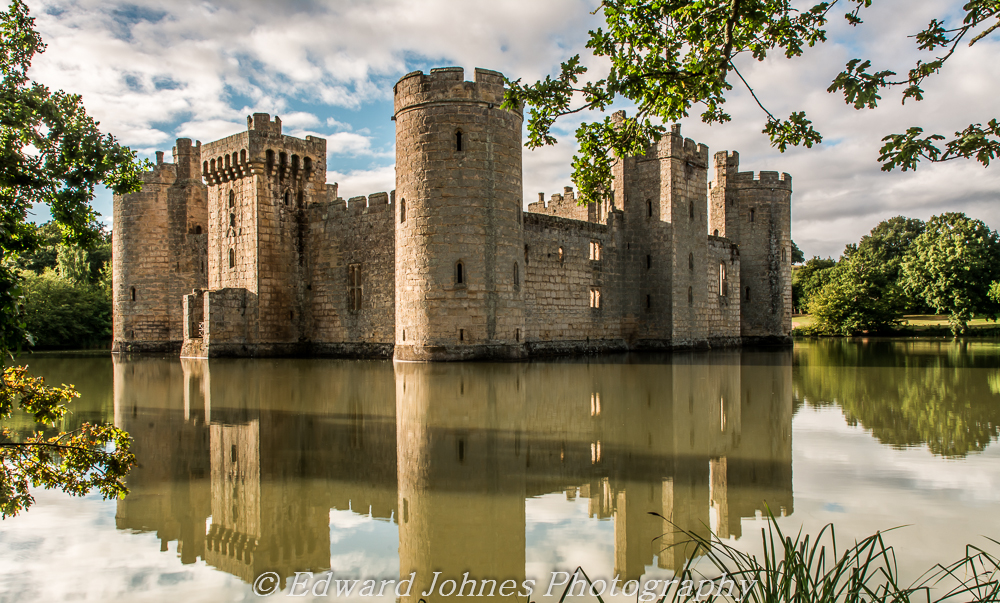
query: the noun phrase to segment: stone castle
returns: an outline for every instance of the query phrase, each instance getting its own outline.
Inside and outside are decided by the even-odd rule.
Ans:
[[[185,357],[309,355],[429,360],[516,359],[555,354],[737,345],[757,341],[787,341],[791,330],[790,175],[773,172],[740,172],[737,152],[714,155],[715,180],[708,182],[708,147],[681,137],[679,125],[640,156],[617,161],[611,200],[580,205],[570,189],[524,207],[522,187],[522,112],[501,109],[505,81],[500,73],[476,68],[474,82],[466,82],[461,67],[409,73],[393,87],[396,134],[396,191],[342,199],[335,184],[326,184],[326,140],[311,136],[301,139],[282,134],[281,120],[262,113],[248,117],[247,131],[204,145],[180,138],[173,152],[174,163],[164,163],[160,152],[139,193],[115,197],[113,237],[114,352],[178,352]]]

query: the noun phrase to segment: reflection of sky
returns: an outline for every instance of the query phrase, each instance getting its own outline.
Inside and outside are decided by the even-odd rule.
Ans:
[[[835,522],[840,544],[885,528],[911,524],[888,535],[908,581],[937,562],[960,558],[966,543],[988,544],[982,536],[1000,537],[1000,450],[995,446],[957,461],[934,456],[924,447],[896,450],[880,445],[861,428],[848,426],[838,408],[803,408],[795,415],[793,427],[794,514],[779,521],[789,533],[803,526],[813,534],[828,522]],[[73,499],[58,493],[39,491],[36,505],[28,512],[0,523],[0,603],[28,601],[165,601],[206,602],[256,600],[244,582],[199,562],[182,566],[174,542],[162,553],[156,535],[115,530],[115,503],[92,497]],[[552,571],[584,567],[592,577],[611,575],[614,565],[614,522],[589,518],[587,499],[569,500],[560,492],[526,500],[526,575],[544,581]],[[337,577],[393,577],[398,571],[398,529],[395,524],[368,517],[365,510],[331,510],[330,515],[331,564]],[[743,537],[738,545],[755,551],[762,520],[743,519]],[[663,575],[663,571],[647,567],[647,577]]]

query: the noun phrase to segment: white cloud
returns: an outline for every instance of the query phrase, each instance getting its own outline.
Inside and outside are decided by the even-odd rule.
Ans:
[[[377,121],[368,112],[384,112],[394,79],[415,68],[443,65],[483,66],[529,82],[556,71],[558,62],[579,51],[596,74],[607,66],[584,49],[587,30],[599,24],[595,1],[447,0],[298,3],[275,8],[272,3],[219,0],[210,4],[196,0],[111,2],[104,0],[33,0],[29,3],[49,49],[35,60],[33,75],[48,85],[82,94],[88,110],[125,143],[149,151],[182,135],[206,141],[242,130],[246,114],[258,111],[281,115],[291,133],[327,128],[331,155],[391,162],[392,130],[364,133],[362,126]],[[830,23],[830,41],[789,62],[779,55],[762,62],[747,60],[736,63],[770,111],[781,117],[805,109],[827,141],[813,149],[793,149],[782,155],[772,149],[760,131],[766,118],[745,89],[735,88],[727,105],[734,122],[709,128],[693,117],[684,121],[684,134],[709,145],[711,151],[739,149],[744,169],[786,171],[794,175],[793,236],[807,254],[835,255],[881,220],[900,213],[923,218],[948,210],[963,211],[1000,227],[1000,173],[964,162],[922,167],[915,173],[882,173],[877,162],[882,136],[916,125],[945,135],[994,116],[1000,86],[999,42],[985,40],[971,48],[961,48],[941,74],[927,81],[925,102],[900,105],[897,91],[889,91],[877,110],[857,111],[825,90],[834,76],[853,57],[874,57],[874,69],[890,68],[903,75],[917,58],[928,58],[909,37],[934,17],[961,9],[959,0],[942,3],[911,3],[905,12],[885,3],[864,11],[866,25],[853,30],[837,15]],[[573,127],[584,115],[560,124],[561,145],[523,154],[526,202],[569,186]]]
[[[336,171],[328,171],[328,182],[337,183],[339,195],[345,199],[362,195],[366,196],[376,192],[388,192],[395,189],[395,166],[387,166],[365,170],[354,170],[344,173]]]

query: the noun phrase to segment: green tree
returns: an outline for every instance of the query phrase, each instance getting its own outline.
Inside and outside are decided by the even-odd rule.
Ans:
[[[793,307],[802,309],[806,307],[811,296],[818,291],[829,281],[833,268],[837,262],[831,258],[823,259],[815,255],[803,265],[793,269],[792,282]]]
[[[866,247],[858,247],[844,257],[831,271],[828,282],[818,291],[810,296],[807,307],[808,311],[815,319],[811,330],[817,334],[840,335],[853,335],[865,332],[872,333],[884,332],[899,324],[902,314],[903,298],[897,284],[892,280],[890,269],[876,254]]]
[[[881,222],[867,235],[863,236],[857,247],[870,250],[876,259],[886,264],[887,274],[891,282],[895,283],[902,289],[901,275],[901,262],[917,237],[924,232],[926,225],[922,220],[897,216]],[[904,312],[912,314],[926,313],[932,311],[921,299],[909,297],[905,301]]]
[[[97,284],[65,277],[49,269],[41,274],[28,273],[24,278],[22,288],[24,293],[23,312],[27,330],[33,342],[33,348],[42,350],[93,348],[108,343],[111,338],[111,308],[110,291]]]
[[[791,245],[792,249],[791,254],[791,260],[793,264],[800,264],[806,262],[804,254],[794,241],[791,241]]]
[[[6,11],[0,13],[0,238],[0,349],[5,355],[20,347],[26,335],[20,300],[21,292],[17,262],[18,256],[35,252],[43,242],[38,229],[27,221],[28,212],[35,203],[47,205],[67,244],[88,245],[100,236],[92,203],[95,187],[102,182],[117,193],[135,192],[141,185],[140,166],[131,150],[118,144],[112,136],[101,133],[93,119],[87,115],[79,96],[51,90],[29,79],[28,72],[33,57],[45,48],[23,1],[13,0]],[[49,387],[28,373],[26,367],[6,367],[0,386],[0,517],[13,515],[33,504],[30,487],[56,487],[77,496],[96,489],[105,496],[119,496],[127,492],[123,479],[133,461],[127,433],[112,426],[84,424],[76,431],[48,436],[40,431],[24,437],[3,425],[17,412],[30,414],[38,424],[52,425],[67,412],[66,404],[78,395],[72,387]]]
[[[610,72],[600,80],[579,82],[588,71],[577,54],[561,64],[559,75],[528,85],[512,81],[503,106],[509,108],[530,104],[527,145],[532,148],[556,142],[550,128],[559,117],[588,110],[604,111],[620,97],[637,105],[634,116],[582,123],[575,132],[580,149],[573,163],[573,177],[584,199],[596,199],[611,189],[613,158],[641,154],[649,143],[667,133],[665,124],[686,117],[697,104],[705,123],[723,123],[731,119],[724,109],[727,94],[736,86],[746,87],[767,117],[763,131],[781,152],[791,145],[812,146],[823,139],[802,110],[780,120],[764,107],[734,62],[745,55],[760,61],[777,52],[789,59],[802,55],[804,49],[826,41],[827,22],[838,4],[846,9],[845,18],[854,26],[862,25],[861,12],[875,0],[831,0],[814,3],[794,3],[789,0],[603,0],[597,10],[603,17],[605,26],[589,32],[588,50],[610,63]],[[827,91],[843,94],[846,103],[860,109],[876,107],[885,88],[902,88],[902,100],[922,101],[924,80],[940,71],[965,40],[970,46],[998,30],[1000,5],[996,0],[968,0],[959,15],[943,14],[914,36],[918,49],[939,55],[916,64],[903,78],[888,70],[871,71],[872,61],[854,57],[834,79]],[[939,161],[970,157],[986,165],[1000,153],[1000,125],[995,118],[986,125],[972,123],[948,139],[938,134],[926,135],[918,125],[885,137],[881,153],[882,170],[915,169],[920,160]]]
[[[907,293],[921,299],[940,313],[947,313],[953,333],[958,336],[966,331],[968,321],[978,315],[993,319],[1000,315],[1000,306],[989,297],[990,283],[1000,278],[1000,242],[996,233],[981,221],[968,218],[963,213],[951,212],[932,217],[923,233],[915,238],[901,264],[903,287]]]

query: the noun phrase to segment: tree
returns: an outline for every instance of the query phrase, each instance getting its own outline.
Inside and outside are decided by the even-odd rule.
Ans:
[[[902,289],[902,278],[901,264],[903,259],[917,237],[925,231],[925,224],[922,220],[897,216],[879,223],[868,235],[863,236],[857,247],[870,250],[877,261],[886,263],[886,274],[890,281],[896,284]],[[910,298],[906,300],[904,312],[909,313],[925,313],[932,310],[920,299]]]
[[[642,154],[649,143],[667,133],[665,124],[688,116],[696,104],[703,107],[700,117],[706,124],[729,122],[730,118],[723,106],[734,85],[746,87],[767,117],[763,132],[780,151],[795,145],[810,147],[823,139],[802,110],[780,120],[764,107],[736,65],[735,59],[747,55],[759,61],[776,52],[790,59],[801,55],[804,49],[826,41],[826,25],[837,4],[848,7],[844,16],[852,26],[862,26],[861,12],[875,0],[828,0],[809,5],[779,0],[602,0],[597,12],[602,13],[606,27],[591,31],[587,47],[594,55],[611,61],[607,77],[581,84],[579,79],[588,72],[577,54],[561,64],[559,75],[528,85],[512,81],[503,105],[508,108],[529,104],[528,146],[532,148],[557,142],[550,129],[559,117],[588,110],[604,111],[619,97],[636,104],[636,114],[622,119],[582,123],[575,131],[580,150],[573,163],[573,177],[584,199],[598,199],[611,189],[613,158]],[[944,15],[913,36],[919,50],[945,53],[928,61],[919,61],[904,78],[889,70],[871,71],[872,61],[854,58],[833,81],[827,91],[842,93],[846,103],[858,109],[877,107],[884,89],[902,88],[902,102],[923,100],[922,82],[942,69],[965,40],[971,46],[1000,28],[1000,3],[995,0],[968,0],[957,23]],[[985,166],[1000,153],[1000,125],[995,118],[986,125],[970,124],[949,140],[938,134],[925,135],[919,125],[883,138],[881,153],[882,170],[915,169],[920,160],[936,162],[960,158],[974,158]]]
[[[793,264],[801,264],[805,262],[805,256],[801,249],[796,245],[794,241],[791,241],[791,260]]]
[[[815,255],[802,266],[794,268],[792,276],[792,285],[793,307],[798,308],[806,307],[811,296],[818,291],[829,281],[833,268],[837,262],[831,258],[823,259]]]
[[[1000,306],[989,297],[990,284],[1000,278],[1000,242],[996,233],[981,221],[968,218],[963,213],[951,212],[932,217],[923,233],[916,237],[901,263],[903,287],[908,294],[916,296],[940,313],[948,313],[953,334],[958,335],[966,331],[968,321],[977,315],[995,319],[1000,315]]]
[[[807,307],[808,311],[815,319],[812,329],[815,334],[842,335],[856,335],[864,332],[873,333],[884,332],[899,324],[902,316],[903,299],[898,286],[891,277],[891,269],[868,247],[858,247],[844,257],[831,271],[828,282],[817,292],[810,296]]]
[[[79,97],[32,82],[27,74],[33,57],[45,48],[23,1],[13,0],[5,12],[0,12],[0,160],[0,320],[0,352],[8,356],[25,342],[26,331],[20,303],[21,292],[17,264],[18,257],[37,251],[43,242],[38,229],[27,221],[28,211],[35,204],[46,204],[66,243],[86,245],[100,236],[92,203],[95,187],[102,182],[117,193],[135,192],[141,187],[141,168],[132,151],[118,144],[114,137],[100,132],[95,121],[87,114]],[[134,460],[126,433],[112,426],[84,424],[78,431],[48,435],[38,432],[23,438],[2,424],[16,412],[29,413],[39,424],[52,425],[67,412],[66,404],[79,395],[72,387],[49,387],[28,373],[26,367],[6,367],[0,386],[0,518],[13,515],[33,504],[30,487],[56,487],[78,496],[95,489],[107,497],[120,496],[127,492],[123,479]]]

